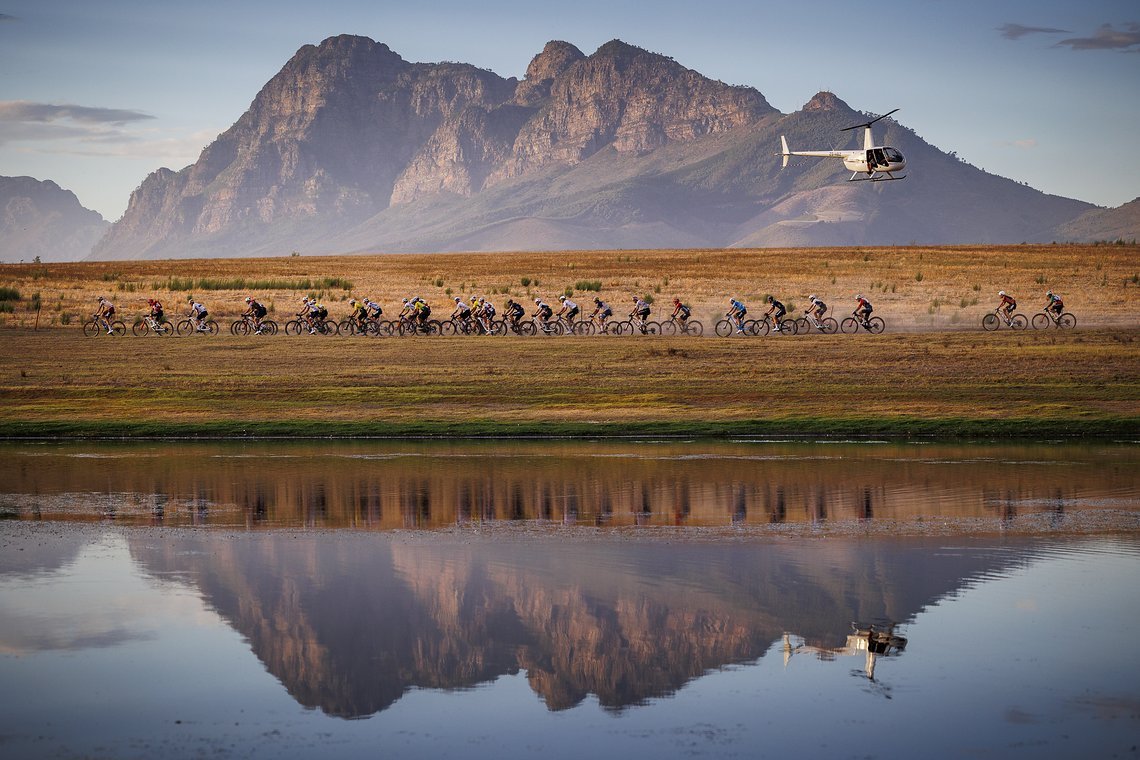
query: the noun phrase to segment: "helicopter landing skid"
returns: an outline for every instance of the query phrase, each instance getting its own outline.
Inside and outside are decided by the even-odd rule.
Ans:
[[[885,176],[869,176],[871,177],[858,176],[861,174],[857,172],[850,177],[848,181],[869,181],[873,182],[888,181],[893,181],[905,179],[907,175],[903,175],[896,177],[888,174]]]

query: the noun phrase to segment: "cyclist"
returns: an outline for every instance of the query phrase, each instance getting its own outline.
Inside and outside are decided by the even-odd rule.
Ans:
[[[102,296],[99,296],[97,310],[92,316],[106,329],[108,334],[113,334],[113,330],[111,326],[111,321],[115,314],[115,308],[113,304]]]
[[[431,308],[424,299],[417,296],[413,298],[414,309],[413,313],[415,318],[421,326],[426,328],[431,312]]]
[[[1064,308],[1063,298],[1049,290],[1046,295],[1047,300],[1044,309],[1047,313],[1051,312],[1054,319],[1058,319],[1061,315]]]
[[[525,311],[521,304],[517,303],[512,299],[508,299],[504,316],[511,328],[517,332],[519,320],[524,316]]]
[[[736,332],[740,334],[744,334],[744,317],[747,313],[747,309],[745,305],[737,299],[733,298],[730,301],[730,310],[724,315],[734,322],[736,327]]]
[[[307,296],[302,298],[302,305],[301,310],[294,315],[309,329],[311,335],[314,331],[311,317],[310,300]]]
[[[565,295],[560,295],[559,300],[561,303],[561,308],[558,313],[558,317],[564,320],[568,328],[567,335],[572,334],[573,330],[573,320],[580,312],[578,305]]]
[[[769,317],[772,323],[774,331],[779,332],[781,331],[780,321],[786,313],[786,308],[780,301],[769,295],[766,300],[769,305],[769,309],[765,312],[765,316]]]
[[[187,317],[194,320],[196,331],[208,331],[209,329],[205,321],[208,316],[208,312],[204,305],[194,300],[192,296],[188,296],[188,302],[190,305],[190,312]]]
[[[349,318],[354,322],[360,334],[366,334],[365,323],[368,318],[367,310],[363,302],[351,298],[349,303],[352,308],[351,313]]]
[[[242,315],[243,317],[247,316],[253,319],[254,334],[262,334],[262,319],[267,315],[267,309],[256,300],[248,296],[245,299],[247,309]]]
[[[594,297],[595,308],[591,315],[591,319],[598,317],[600,322],[600,326],[604,329],[608,318],[614,316],[611,307],[606,303],[602,301],[599,297]]]
[[[1005,317],[1008,322],[1011,318],[1013,313],[1017,306],[1016,301],[1013,297],[1008,295],[1003,289],[998,294],[1001,299],[997,308],[1005,312]]]
[[[383,314],[383,310],[380,304],[372,301],[366,297],[361,300],[367,311],[368,318],[374,320],[379,320]]]
[[[851,314],[861,320],[862,325],[865,329],[869,329],[869,320],[873,310],[872,304],[860,294],[855,296],[857,303],[856,308]]]
[[[458,319],[462,323],[465,328],[469,327],[472,319],[472,309],[468,304],[463,302],[462,298],[457,296],[454,299],[456,306],[451,316],[452,320]]]
[[[647,333],[646,323],[650,314],[650,305],[644,300],[638,297],[633,296],[634,307],[629,315],[632,319],[636,316],[640,323],[639,327],[642,334]]]
[[[536,306],[536,310],[532,316],[536,316],[541,320],[544,331],[548,331],[549,327],[549,323],[553,315],[553,309],[539,298],[535,298],[534,301]]]
[[[165,321],[164,311],[161,302],[152,298],[148,299],[149,313],[152,320],[159,325]]]
[[[673,302],[674,309],[671,315],[671,319],[680,323],[683,329],[691,315],[691,308],[682,302],[678,297],[674,297]]]
[[[477,313],[477,319],[486,334],[492,334],[492,323],[497,311],[495,306],[488,300],[484,298],[480,298]]]
[[[822,331],[823,330],[822,321],[828,308],[826,304],[814,294],[809,297],[810,307],[805,310],[805,315],[811,315],[817,328]]]

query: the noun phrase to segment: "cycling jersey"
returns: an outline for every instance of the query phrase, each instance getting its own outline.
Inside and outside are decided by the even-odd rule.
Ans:
[[[568,299],[567,299],[562,302],[565,310],[570,311],[577,311],[579,307],[578,307],[576,303]]]
[[[868,300],[864,299],[858,299],[857,304],[857,308],[869,314],[873,309],[872,305]]]
[[[643,300],[638,299],[635,304],[634,309],[636,313],[644,315],[648,315],[650,312],[650,305]]]

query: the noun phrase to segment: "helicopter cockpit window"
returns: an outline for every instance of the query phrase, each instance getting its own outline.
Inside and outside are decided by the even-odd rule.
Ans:
[[[893,162],[900,162],[904,160],[901,152],[893,148],[883,148],[884,152],[888,161]]]

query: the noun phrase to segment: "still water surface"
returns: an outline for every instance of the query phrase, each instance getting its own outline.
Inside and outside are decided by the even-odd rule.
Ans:
[[[6,757],[545,757],[1135,757],[1140,729],[1140,567],[1136,454],[1132,446],[990,447],[814,444],[526,444],[514,446],[349,444],[345,445],[10,446],[1,466],[0,585],[0,752]],[[871,530],[874,526],[933,523],[946,528],[937,535]],[[1027,519],[1041,531],[1012,530]]]

